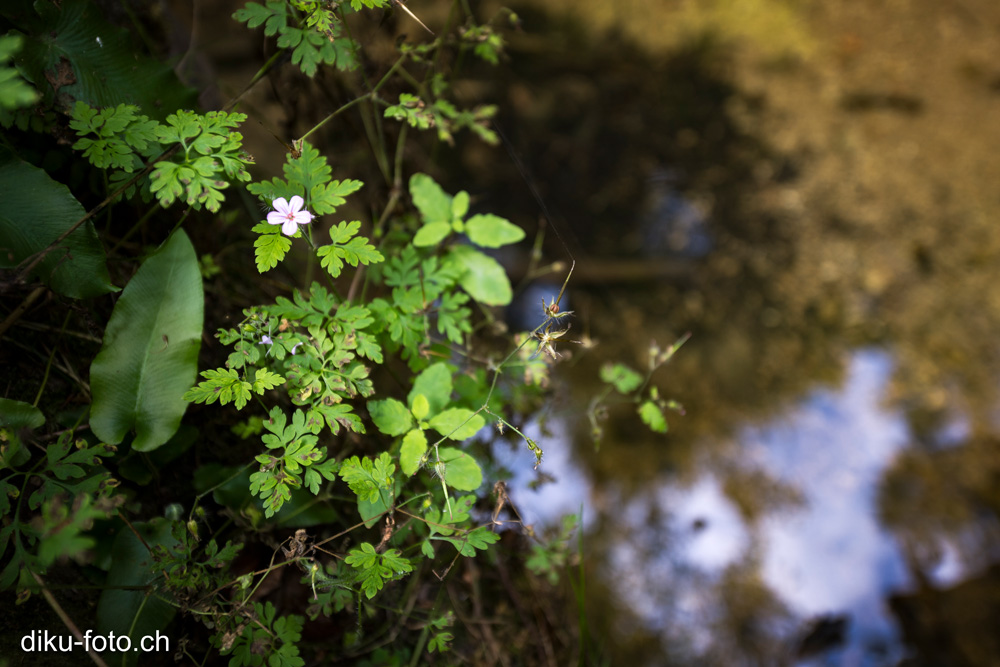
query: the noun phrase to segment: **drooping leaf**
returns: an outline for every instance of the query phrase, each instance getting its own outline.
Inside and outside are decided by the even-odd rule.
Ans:
[[[44,171],[17,158],[6,148],[0,147],[0,268],[12,268],[46,248],[85,215],[85,210],[65,186],[51,179]],[[91,222],[87,221],[47,254],[32,273],[55,291],[71,298],[92,298],[115,290],[107,271],[104,251]]]
[[[194,384],[203,323],[203,291],[196,253],[186,234],[178,229],[157,252],[147,258],[125,288],[114,309],[104,337],[102,348],[91,366],[91,382],[93,397],[90,424],[95,434],[104,441],[113,444],[120,443],[129,429],[136,428],[136,437],[132,446],[139,451],[150,451],[167,442],[177,429],[188,404],[182,396]]]

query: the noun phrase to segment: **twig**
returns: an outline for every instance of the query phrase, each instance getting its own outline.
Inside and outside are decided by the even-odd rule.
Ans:
[[[84,635],[79,629],[54,597],[47,589],[44,582],[36,572],[30,572],[41,588],[41,593],[55,613],[57,614],[67,628],[79,642],[84,643]],[[88,646],[87,651],[94,663],[100,667],[108,667],[107,663],[95,652]]]
[[[44,286],[38,286],[29,294],[21,304],[10,313],[0,325],[0,339],[11,326],[17,322],[20,318],[45,291],[47,288]]]

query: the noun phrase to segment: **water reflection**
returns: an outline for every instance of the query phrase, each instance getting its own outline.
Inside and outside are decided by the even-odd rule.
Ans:
[[[982,121],[997,115],[995,84],[1000,45],[996,38],[997,3],[825,3],[803,11],[788,3],[735,1],[681,3],[528,2],[524,24],[546,38],[514,42],[510,85],[497,90],[509,136],[561,228],[565,246],[548,235],[548,255],[578,259],[572,294],[579,328],[601,341],[597,350],[562,364],[567,391],[581,407],[594,395],[598,367],[607,358],[641,367],[651,337],[664,344],[691,330],[692,341],[654,381],[689,409],[664,438],[647,432],[628,405],[608,417],[605,446],[596,453],[579,413],[563,415],[557,435],[543,439],[549,460],[571,467],[561,493],[523,504],[572,510],[586,497],[588,586],[591,614],[615,664],[991,665],[1000,663],[995,627],[1000,610],[1000,437],[997,432],[1000,237],[997,233],[1000,125]],[[536,207],[516,170],[493,166],[476,177],[506,215],[521,220]]]

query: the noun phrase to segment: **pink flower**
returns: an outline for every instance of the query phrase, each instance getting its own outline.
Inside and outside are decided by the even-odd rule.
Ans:
[[[298,229],[298,225],[308,224],[314,217],[308,210],[302,210],[304,203],[303,198],[297,195],[292,197],[290,203],[283,197],[276,198],[272,203],[275,210],[267,214],[267,223],[274,225],[281,225],[283,234],[293,237]]]

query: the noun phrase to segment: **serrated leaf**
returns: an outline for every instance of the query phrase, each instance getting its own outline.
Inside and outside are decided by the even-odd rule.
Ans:
[[[263,394],[264,392],[284,383],[285,379],[280,375],[265,369],[257,369],[252,387],[253,391],[259,394]]]
[[[406,406],[396,399],[390,399],[368,401],[367,406],[373,421],[378,429],[383,433],[393,436],[401,435],[409,430],[413,425],[413,418]]]
[[[445,480],[450,488],[465,491],[475,491],[482,485],[483,479],[482,471],[479,465],[471,456],[456,448],[440,447],[439,452],[441,460],[445,465]]]
[[[340,275],[344,262],[356,267],[360,263],[367,265],[383,261],[384,257],[376,248],[369,243],[367,238],[354,236],[360,228],[360,221],[342,222],[329,230],[332,244],[323,246],[317,249],[317,254],[321,259],[321,265],[335,278]]]
[[[473,216],[465,222],[465,232],[473,243],[484,247],[495,248],[519,242],[525,237],[525,233],[521,228],[498,216],[490,214],[483,214]]]
[[[409,476],[413,475],[421,466],[423,457],[427,450],[427,442],[425,434],[420,429],[413,429],[407,433],[402,442],[400,453],[400,467],[403,473]]]
[[[292,246],[292,240],[280,233],[280,228],[264,223],[260,223],[252,229],[261,235],[254,241],[256,264],[260,274],[273,268],[283,259]]]
[[[194,382],[202,332],[204,296],[198,262],[193,246],[183,230],[176,230],[158,251],[147,258],[125,288],[114,309],[105,333],[101,350],[91,365],[91,386],[93,394],[90,423],[95,434],[106,443],[119,444],[129,429],[136,428],[136,437],[131,446],[137,451],[150,451],[166,443],[176,431],[187,406],[183,396]]]
[[[451,408],[442,412],[431,419],[429,425],[444,436],[450,439],[458,441],[464,440],[473,436],[486,424],[482,416],[464,408]]]

